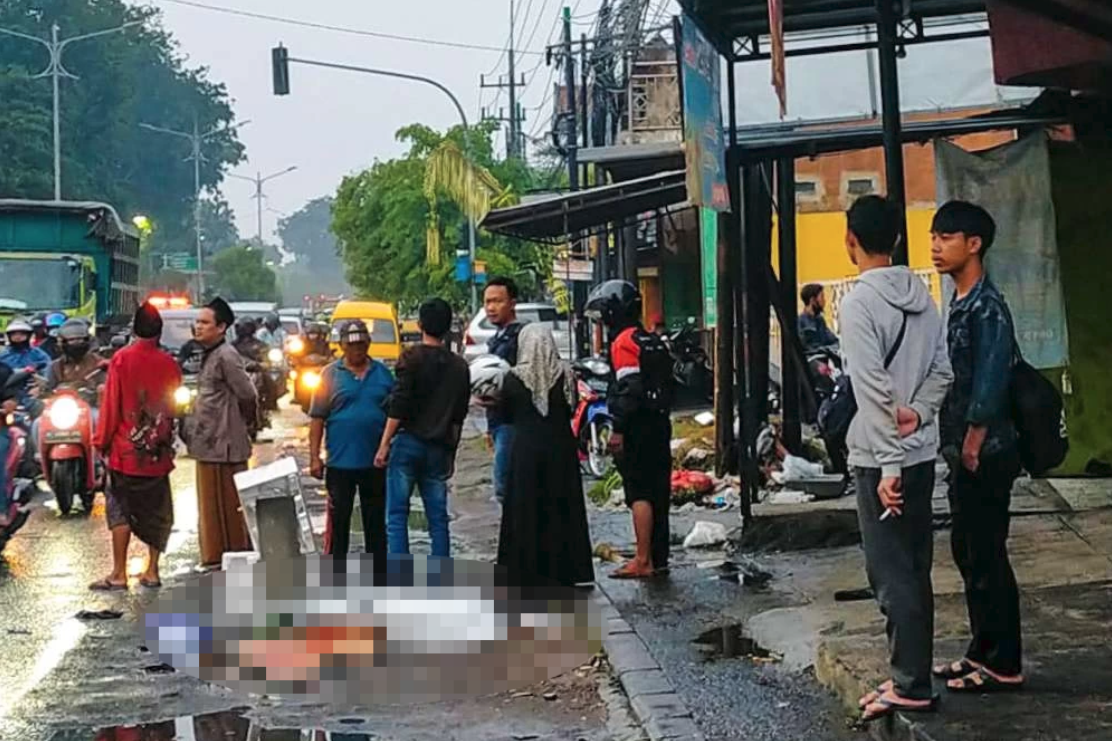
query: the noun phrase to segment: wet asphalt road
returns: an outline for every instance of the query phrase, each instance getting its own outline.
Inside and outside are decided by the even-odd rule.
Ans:
[[[165,672],[142,644],[135,624],[141,610],[160,594],[133,583],[128,593],[96,594],[86,588],[110,570],[110,544],[100,495],[91,513],[60,517],[48,493],[42,492],[29,523],[6,545],[0,564],[0,741],[101,741],[136,737],[107,730],[119,725],[157,724],[143,730],[143,738],[190,741],[247,741],[246,726],[237,715],[210,715],[241,707],[264,728],[325,728],[384,739],[443,741],[450,739],[583,739],[587,741],[633,741],[639,737],[620,692],[615,692],[605,662],[519,692],[418,706],[333,707],[306,701],[240,695],[176,672]],[[491,544],[496,542],[497,508],[489,500],[489,459],[474,439],[459,462],[453,510],[457,556],[488,557]],[[193,576],[197,553],[194,465],[181,459],[173,478],[175,525],[162,571],[167,588]],[[305,457],[305,418],[296,410],[285,410],[276,419],[275,442],[256,447],[256,458],[264,463],[283,452]],[[74,618],[77,611],[107,609],[123,612],[120,619],[81,621]],[[133,541],[129,572],[137,575],[143,567],[145,547]],[[323,516],[323,497],[309,491],[311,513]],[[428,538],[416,537],[415,551],[423,550]]]

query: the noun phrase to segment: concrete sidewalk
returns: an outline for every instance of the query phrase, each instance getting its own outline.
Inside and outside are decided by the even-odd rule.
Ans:
[[[909,716],[875,726],[871,731],[879,738],[979,741],[1112,739],[1112,645],[1108,640],[1112,617],[1112,509],[1108,508],[1112,486],[1108,481],[1069,480],[1052,482],[1020,482],[1017,487],[1009,548],[1022,593],[1027,687],[1022,693],[991,696],[954,696],[939,687],[944,699],[940,714]],[[851,546],[767,557],[763,562],[778,576],[776,590],[783,590],[791,605],[745,616],[748,633],[765,647],[793,654],[798,662],[813,662],[818,680],[835,691],[849,712],[855,712],[857,698],[889,676],[882,618],[872,600],[837,603],[833,598],[835,591],[866,586],[861,548]],[[935,655],[939,661],[961,658],[969,637],[962,583],[951,556],[949,529],[936,532],[933,580],[936,594]],[[936,521],[946,522],[944,500],[936,510]]]

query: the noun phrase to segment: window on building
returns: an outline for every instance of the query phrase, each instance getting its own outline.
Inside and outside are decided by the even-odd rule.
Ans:
[[[817,182],[814,181],[804,180],[796,182],[796,191],[797,197],[816,197],[818,189]]]
[[[846,182],[846,194],[852,197],[859,197],[873,194],[877,191],[875,178],[871,177],[851,177]]]

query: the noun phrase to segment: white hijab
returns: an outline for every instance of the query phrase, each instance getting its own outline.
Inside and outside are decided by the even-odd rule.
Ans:
[[[549,394],[557,384],[563,384],[563,392],[570,408],[574,409],[577,399],[577,392],[570,366],[560,358],[556,341],[550,329],[541,324],[528,324],[521,329],[518,340],[518,363],[510,372],[519,378],[532,395],[533,404],[542,417],[547,417],[549,412]]]

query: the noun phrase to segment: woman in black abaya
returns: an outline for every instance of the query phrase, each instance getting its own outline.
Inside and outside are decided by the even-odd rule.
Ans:
[[[506,375],[502,390],[503,406],[515,428],[508,489],[503,511],[497,561],[524,585],[552,583],[567,586],[594,582],[591,546],[576,442],[571,430],[571,417],[577,400],[575,378],[569,366],[560,358],[552,331],[540,324],[528,324],[521,330],[517,365]]]

